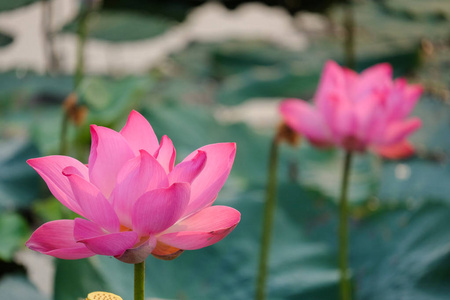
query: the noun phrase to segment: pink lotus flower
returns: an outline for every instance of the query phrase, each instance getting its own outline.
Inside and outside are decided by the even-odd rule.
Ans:
[[[408,85],[404,78],[392,80],[392,67],[388,64],[378,64],[363,71],[360,75],[349,69],[341,67],[332,61],[326,63],[314,100],[314,106],[300,99],[288,99],[283,101],[280,106],[281,113],[285,122],[296,131],[302,134],[315,146],[324,147],[335,145],[344,149],[362,152],[370,149],[388,158],[399,158],[408,156],[413,153],[413,147],[405,138],[421,127],[421,121],[417,118],[406,119],[413,109],[422,92],[422,88],[418,85]]]
[[[124,128],[119,132],[95,125],[91,125],[92,143],[88,166],[75,159],[65,156],[53,156],[31,159],[28,162],[44,179],[53,195],[66,207],[83,217],[72,220],[58,220],[45,223],[34,232],[26,245],[31,249],[45,254],[64,259],[78,259],[98,255],[113,256],[122,261],[129,263],[140,263],[150,254],[162,259],[174,259],[184,250],[192,250],[202,248],[218,242],[231,232],[240,220],[240,213],[231,207],[221,206],[211,206],[229,175],[234,160],[236,148],[234,143],[211,144],[196,150],[175,166],[175,149],[170,139],[165,135],[159,143],[151,126],[138,112],[132,111]]]

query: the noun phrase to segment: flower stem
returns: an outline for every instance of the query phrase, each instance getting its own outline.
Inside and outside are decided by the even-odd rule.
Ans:
[[[42,30],[44,37],[44,47],[46,68],[46,72],[53,76],[57,72],[58,62],[56,50],[54,46],[54,32],[52,26],[53,14],[54,10],[53,5],[54,7],[54,2],[49,0],[42,0]]]
[[[348,221],[348,203],[347,198],[352,156],[352,151],[346,151],[345,156],[343,172],[343,177],[342,177],[339,206],[339,227],[338,231],[339,245],[339,259],[340,281],[340,290],[341,300],[351,300],[351,293],[349,277],[348,262],[348,246],[349,242]]]
[[[352,0],[349,0],[344,7],[344,19],[343,24],[345,31],[344,49],[345,57],[345,65],[351,69],[355,69],[356,65],[355,42],[355,25],[354,10]]]
[[[145,284],[145,259],[143,262],[135,264],[134,267],[134,300],[144,300],[145,290],[144,286]]]
[[[74,77],[73,84],[73,89],[76,93],[76,91],[82,81],[84,74],[84,69],[85,61],[84,57],[86,40],[87,40],[88,30],[88,20],[90,12],[90,8],[87,6],[80,6],[80,18],[78,23],[77,34],[78,39],[77,43],[76,60],[76,64]],[[69,126],[69,112],[64,108],[63,115],[60,137],[60,154],[63,155],[67,154],[68,144],[67,137],[67,133]]]
[[[264,211],[262,234],[262,238],[260,248],[259,270],[258,275],[255,299],[260,300],[264,300],[266,297],[266,286],[268,263],[269,251],[271,239],[272,227],[274,217],[276,200],[277,180],[278,152],[279,140],[277,135],[273,140],[270,151],[268,178]]]
[[[77,30],[77,34],[78,38],[76,56],[76,66],[74,80],[74,90],[76,90],[83,78],[84,72],[85,58],[84,60],[85,54],[85,46],[87,38],[88,30],[88,21],[90,12],[90,8],[88,6],[84,7],[85,6],[81,7],[80,17]]]

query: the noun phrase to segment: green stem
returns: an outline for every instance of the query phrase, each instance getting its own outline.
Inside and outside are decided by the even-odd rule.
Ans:
[[[259,269],[255,299],[260,300],[264,300],[266,297],[266,287],[268,263],[269,254],[273,221],[274,217],[276,200],[277,180],[278,150],[278,137],[276,136],[272,143],[270,153],[268,175],[268,180],[266,194],[262,233],[262,237],[260,249]]]
[[[61,127],[60,142],[60,147],[59,151],[60,155],[66,155],[68,146],[67,145],[67,134],[69,117],[67,112],[64,110],[63,114],[63,118]]]
[[[134,265],[134,300],[144,300],[145,290],[144,286],[145,282],[145,261],[142,262]]]
[[[87,37],[88,29],[88,19],[90,11],[90,7],[80,7],[80,17],[77,30],[78,41],[77,45],[76,58],[76,65],[74,78],[73,85],[73,90],[76,91],[82,80],[84,75],[84,53],[85,45]],[[60,154],[64,155],[67,154],[68,143],[67,138],[67,133],[69,126],[69,116],[67,111],[63,111],[63,118],[61,127],[60,142]]]
[[[355,69],[356,65],[355,42],[355,24],[353,4],[351,0],[350,0],[345,4],[344,11],[344,19],[345,37],[344,43],[345,65],[351,69]]]
[[[44,47],[46,67],[46,72],[52,75],[56,74],[57,68],[58,63],[56,51],[54,45],[54,33],[52,28],[53,10],[53,2],[49,0],[42,0],[42,29],[44,37]]]
[[[81,12],[77,30],[78,41],[77,45],[76,60],[76,66],[74,80],[74,90],[76,90],[83,78],[84,72],[85,58],[84,60],[85,52],[85,46],[87,37],[88,29],[88,19],[90,11],[90,7],[81,7]]]
[[[338,231],[339,245],[339,259],[340,281],[340,290],[341,300],[351,300],[351,293],[349,277],[348,260],[348,246],[349,242],[348,221],[348,203],[347,199],[348,191],[348,186],[350,174],[352,155],[352,151],[347,151],[345,154],[345,158],[341,186],[339,206],[339,227]]]

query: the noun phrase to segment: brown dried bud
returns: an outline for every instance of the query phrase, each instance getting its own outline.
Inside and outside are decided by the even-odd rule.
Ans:
[[[78,98],[76,94],[72,93],[68,95],[68,97],[64,100],[63,104],[63,108],[69,119],[77,126],[78,126],[82,125],[86,118],[88,113],[88,110],[86,106],[77,104]]]
[[[277,143],[283,142],[283,141],[294,147],[299,146],[299,145],[301,141],[301,137],[298,133],[291,129],[288,125],[283,122],[278,126],[278,127],[276,135],[276,139]]]

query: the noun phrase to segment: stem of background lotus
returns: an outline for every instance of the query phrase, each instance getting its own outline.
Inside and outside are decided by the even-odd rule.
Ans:
[[[76,56],[76,67],[74,77],[73,85],[73,89],[76,93],[76,91],[82,81],[84,73],[84,53],[85,45],[87,37],[88,29],[88,20],[90,12],[90,7],[81,5],[80,10],[80,17],[77,30],[77,34],[78,38]],[[64,108],[63,117],[61,129],[60,142],[60,154],[64,155],[67,154],[67,132],[69,127],[70,111]]]
[[[134,300],[144,300],[145,290],[144,288],[145,284],[145,260],[142,262],[134,265]]]
[[[58,58],[54,44],[54,32],[52,27],[53,13],[53,8],[54,2],[50,0],[42,0],[42,29],[44,37],[44,49],[46,68],[46,72],[53,75],[57,72],[58,64]]]
[[[339,245],[339,259],[340,281],[340,290],[341,300],[351,300],[351,293],[349,273],[348,264],[348,246],[349,242],[348,221],[348,203],[347,199],[348,193],[348,186],[350,174],[352,155],[352,151],[346,151],[345,156],[342,180],[341,185],[340,197],[339,204],[339,227],[338,231]]]
[[[87,37],[88,29],[88,20],[90,12],[90,8],[87,4],[85,7],[80,7],[80,17],[77,30],[78,41],[77,45],[76,60],[76,66],[74,78],[74,90],[76,90],[83,78],[84,73],[85,59],[84,60],[85,52],[85,46]]]
[[[258,300],[262,300],[266,298],[266,287],[269,251],[271,239],[272,228],[275,210],[276,199],[277,181],[278,154],[279,142],[279,137],[276,135],[271,145],[269,163],[268,178],[264,211],[262,234],[262,238],[260,248],[259,268],[255,299]]]
[[[354,10],[352,0],[348,0],[348,1],[344,6],[344,19],[343,24],[345,31],[344,45],[345,65],[351,69],[355,69],[356,65],[355,42],[355,25]]]
[[[66,155],[67,153],[67,137],[68,123],[69,119],[68,112],[63,108],[64,109],[63,114],[63,118],[61,128],[60,141],[60,145],[59,154],[62,155]]]

